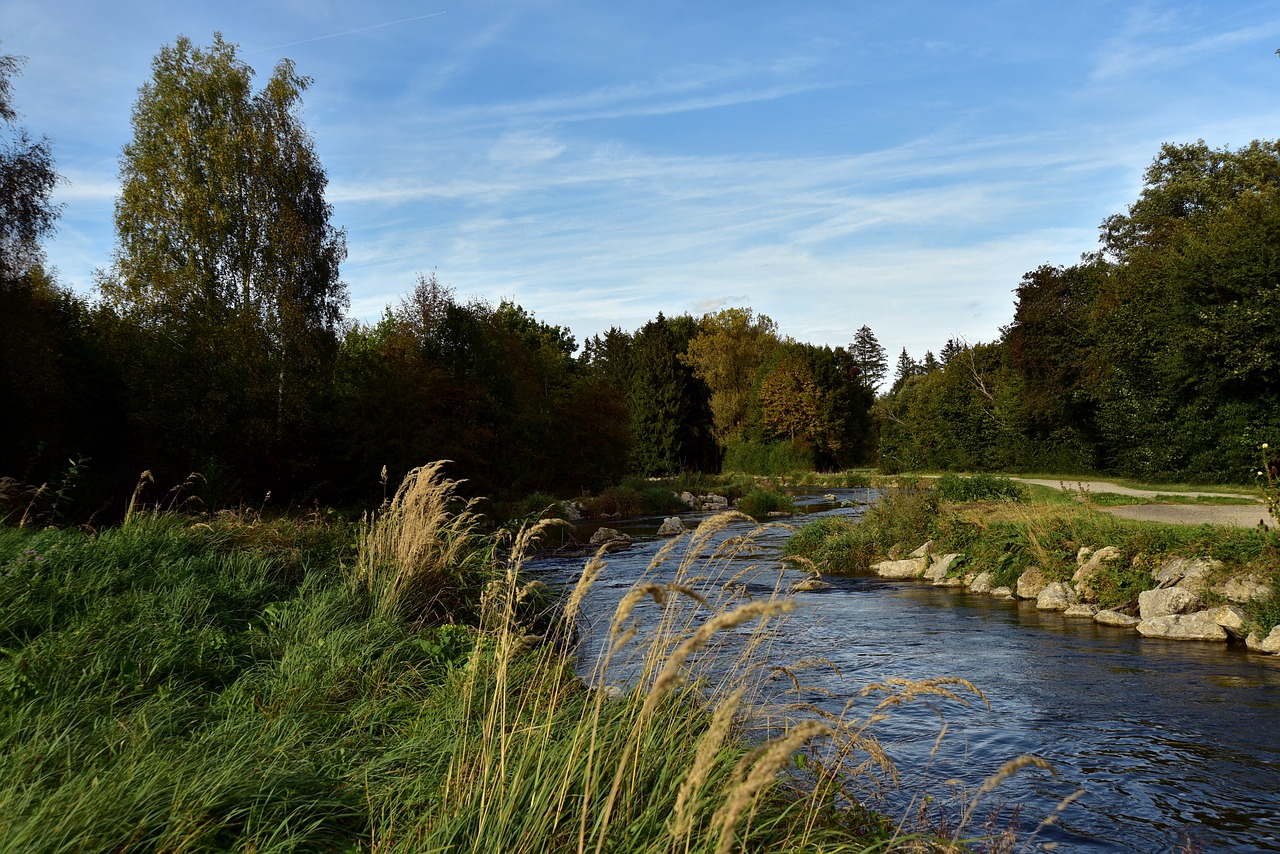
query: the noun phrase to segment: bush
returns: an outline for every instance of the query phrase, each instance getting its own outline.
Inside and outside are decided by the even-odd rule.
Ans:
[[[727,444],[722,470],[765,476],[775,476],[811,471],[815,468],[812,450],[790,442],[761,442],[743,441]]]
[[[738,509],[747,514],[757,519],[762,518],[773,512],[790,512],[793,508],[791,498],[783,493],[758,487],[751,490],[738,501]]]
[[[1028,492],[1025,486],[1006,477],[999,477],[987,474],[980,474],[969,476],[962,476],[951,473],[947,473],[936,482],[935,491],[944,500],[960,503],[979,501],[1025,501]]]

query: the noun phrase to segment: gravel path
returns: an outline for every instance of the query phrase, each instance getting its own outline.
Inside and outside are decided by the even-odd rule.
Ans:
[[[1272,519],[1260,501],[1255,505],[1165,504],[1137,505],[1098,508],[1117,517],[1137,520],[1177,524],[1209,524],[1242,527],[1255,527],[1261,522],[1272,528],[1277,527],[1276,520]],[[1023,482],[1052,487],[1065,486],[1069,489],[1079,487],[1094,493],[1106,492],[1145,498],[1154,498],[1161,494],[1167,495],[1171,493],[1125,487],[1101,481],[1057,481],[1041,479],[1013,478]],[[1187,492],[1178,491],[1178,495],[1197,496],[1221,496],[1225,493]],[[1235,497],[1256,498],[1248,493],[1237,493]]]

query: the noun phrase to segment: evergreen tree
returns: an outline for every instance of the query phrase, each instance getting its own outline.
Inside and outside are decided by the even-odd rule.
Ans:
[[[860,380],[874,395],[888,376],[887,354],[868,325],[862,325],[855,334],[849,350],[853,360],[858,369]]]

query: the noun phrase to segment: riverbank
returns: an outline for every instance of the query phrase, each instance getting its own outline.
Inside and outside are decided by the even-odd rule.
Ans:
[[[1120,519],[1089,502],[947,501],[941,480],[937,485],[917,482],[884,492],[881,502],[856,526],[841,520],[824,520],[802,529],[787,550],[833,572],[872,572],[882,577],[923,579],[935,585],[1012,599],[1033,599],[1041,609],[1060,611],[1070,617],[1130,627],[1148,637],[1238,643],[1257,653],[1280,653],[1280,534],[1264,528],[1200,524],[1189,526]],[[1188,506],[1189,510],[1217,512],[1219,505]],[[952,484],[965,480],[950,476]]]
[[[875,743],[841,721],[782,723],[765,732],[744,728],[770,631],[790,608],[785,590],[735,589],[738,556],[751,554],[750,536],[717,537],[733,515],[681,539],[679,582],[637,584],[608,619],[618,645],[641,670],[633,689],[584,685],[573,670],[575,611],[603,566],[588,561],[566,601],[555,607],[520,570],[534,533],[505,538],[480,534],[481,522],[430,469],[411,478],[372,525],[325,517],[265,520],[251,513],[196,516],[134,511],[123,526],[98,532],[0,527],[0,751],[0,805],[7,846],[15,850],[496,851],[776,851],[958,850],[953,842],[911,832],[848,799],[845,759],[874,759]],[[634,615],[656,608],[663,630],[637,648],[626,647]],[[728,639],[736,653],[727,660],[699,653]],[[925,695],[961,688],[921,684],[912,690]]]

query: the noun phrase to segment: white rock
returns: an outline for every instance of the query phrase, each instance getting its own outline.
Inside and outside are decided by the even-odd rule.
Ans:
[[[1062,613],[1065,617],[1088,618],[1094,618],[1099,611],[1098,605],[1086,603],[1078,603],[1070,606]]]
[[[1036,599],[1036,609],[1043,610],[1064,611],[1078,601],[1075,591],[1069,585],[1056,581],[1048,584],[1041,590]]]
[[[909,559],[881,561],[870,568],[881,577],[893,579],[922,578],[929,562],[928,557],[907,558]]]
[[[623,548],[631,544],[631,538],[627,535],[611,528],[603,527],[596,530],[591,537],[589,542],[593,545],[599,545],[606,544],[611,548]]]
[[[1191,614],[1168,614],[1144,619],[1137,625],[1137,631],[1144,636],[1149,637],[1182,640],[1226,641],[1228,637],[1226,630],[1216,623],[1210,611],[1199,611]]]
[[[1244,602],[1260,600],[1268,598],[1271,593],[1271,586],[1253,577],[1240,578],[1234,577],[1214,587],[1213,592],[1217,593],[1227,599],[1236,602]]]
[[[1275,626],[1264,640],[1257,632],[1250,632],[1246,639],[1246,646],[1251,651],[1269,654],[1280,654],[1280,626]]]
[[[990,593],[992,590],[992,577],[990,571],[983,571],[973,578],[969,585],[970,591],[976,593]]]
[[[687,491],[683,491],[676,496],[687,506],[691,509],[701,509],[701,502],[698,497]]]
[[[934,582],[934,586],[945,587],[964,587],[964,580],[958,576],[945,576]]]
[[[1012,588],[1006,586],[994,587],[989,591],[989,595],[995,598],[1011,599],[1015,598]]]
[[[945,577],[951,566],[960,555],[954,553],[941,556],[934,555],[932,564],[927,568],[923,577],[929,580],[936,582]]]
[[[707,494],[699,497],[700,507],[706,510],[726,510],[730,507],[727,497],[716,494]]]
[[[1200,594],[1208,590],[1210,586],[1210,579],[1222,565],[1221,561],[1211,560],[1198,560],[1189,566],[1184,577],[1175,586]]]
[[[1079,563],[1080,555],[1084,553],[1086,549],[1081,549],[1077,556],[1079,567],[1073,576],[1072,581],[1078,581],[1097,571],[1105,563],[1115,561],[1122,557],[1120,550],[1113,546],[1107,546],[1089,554],[1087,560],[1083,563]]]
[[[1122,553],[1114,546],[1107,546],[1094,552],[1089,553],[1086,560],[1078,566],[1071,579],[1075,583],[1078,596],[1082,601],[1095,601],[1097,597],[1096,592],[1091,582],[1093,578],[1102,567],[1106,563],[1115,561],[1122,557]],[[1082,548],[1077,557],[1077,563],[1086,550]]]
[[[1225,605],[1211,610],[1214,621],[1225,630],[1233,639],[1244,639],[1247,635],[1247,617],[1241,609],[1233,605]]]
[[[916,558],[925,557],[932,554],[933,546],[933,541],[929,540],[922,544],[910,553],[909,557]]]
[[[1022,599],[1035,599],[1048,584],[1049,580],[1041,569],[1033,566],[1027,569],[1019,578],[1016,583],[1016,597]]]
[[[1094,617],[1095,622],[1105,625],[1124,627],[1132,627],[1137,625],[1142,621],[1138,618],[1112,610],[1102,610],[1097,612]]]
[[[1220,561],[1209,559],[1194,559],[1183,557],[1171,557],[1152,570],[1152,577],[1160,587],[1170,587],[1176,585],[1200,593],[1206,589],[1208,577],[1223,565]]]
[[[657,531],[657,536],[677,536],[686,532],[686,528],[679,516],[667,517]]]
[[[1180,587],[1143,591],[1138,597],[1140,617],[1144,620],[1162,616],[1191,613],[1200,607],[1200,598],[1195,592]]]
[[[575,501],[560,501],[560,507],[566,521],[580,521],[586,514],[586,508],[581,502]]]

